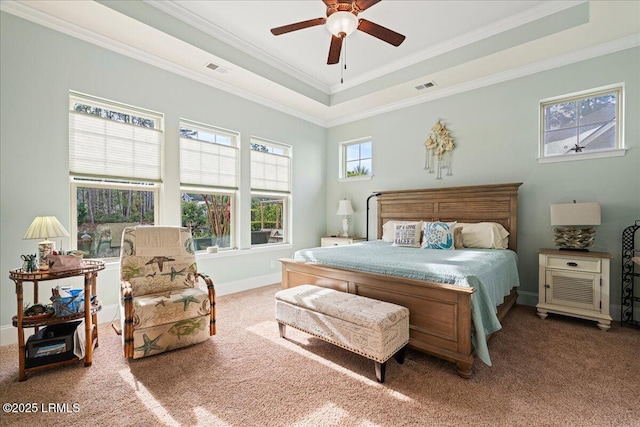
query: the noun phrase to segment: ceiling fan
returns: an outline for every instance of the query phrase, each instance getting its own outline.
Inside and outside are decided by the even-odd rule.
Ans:
[[[404,41],[405,36],[382,26],[365,19],[357,18],[358,14],[382,0],[321,0],[327,5],[327,18],[322,17],[270,29],[273,35],[279,35],[302,29],[324,24],[332,35],[327,64],[337,64],[340,59],[343,41],[347,36],[353,33],[356,29],[371,35],[394,46],[398,46]]]

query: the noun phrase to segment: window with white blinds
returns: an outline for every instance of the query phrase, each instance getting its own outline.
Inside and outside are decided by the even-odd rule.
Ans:
[[[258,139],[251,139],[251,187],[252,191],[271,191],[287,193],[291,192],[291,147],[286,145]]]
[[[72,92],[69,99],[69,167],[71,176],[80,176],[158,182],[162,180],[163,114],[136,108]]]
[[[221,129],[211,126],[181,119],[180,126],[180,177],[181,185],[198,186],[232,189],[238,189],[239,156],[238,151],[238,140],[239,134],[235,132]]]
[[[261,139],[252,138],[250,142],[251,154],[251,242],[252,246],[291,243],[291,225],[290,221],[291,203],[291,158],[292,150],[290,146]]]

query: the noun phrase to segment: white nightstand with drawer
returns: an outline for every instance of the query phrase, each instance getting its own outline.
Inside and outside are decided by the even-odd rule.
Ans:
[[[597,321],[600,329],[609,330],[612,319],[609,312],[610,266],[611,254],[599,252],[579,252],[542,249],[539,253],[539,302],[536,306],[539,318],[545,319],[549,313],[561,314],[591,320]]]
[[[348,245],[361,241],[365,241],[365,238],[361,237],[342,237],[333,236],[329,237],[321,237],[321,247],[333,246],[337,246]]]

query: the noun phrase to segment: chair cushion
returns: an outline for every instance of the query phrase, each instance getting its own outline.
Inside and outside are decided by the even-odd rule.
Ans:
[[[198,285],[196,275],[197,269],[192,237],[188,229],[179,227],[150,227],[138,226],[125,228],[122,237],[121,268],[121,280],[130,282],[132,286],[132,293],[134,297],[142,295],[176,289],[192,288]]]
[[[210,338],[209,333],[209,315],[204,315],[199,317],[179,320],[175,322],[158,325],[149,328],[137,329],[133,330],[133,336],[134,340],[133,345],[134,349],[133,358],[136,359],[184,347],[201,342],[207,341]]]
[[[134,306],[133,325],[135,330],[197,317],[210,314],[210,304],[207,292],[199,288],[188,288],[169,290],[135,297],[133,301]]]
[[[197,266],[195,260],[176,257],[156,256],[130,256],[122,259],[121,264],[121,279],[130,282],[132,286],[132,293],[134,297],[142,296],[147,294],[187,288],[192,288],[197,285],[197,276],[196,278]]]

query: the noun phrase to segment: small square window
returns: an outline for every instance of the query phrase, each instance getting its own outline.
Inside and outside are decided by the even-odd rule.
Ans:
[[[347,142],[341,144],[341,169],[340,178],[372,177],[372,142],[369,138],[365,140],[362,140]]]
[[[564,160],[599,157],[599,154],[610,152],[622,149],[621,127],[622,107],[622,86],[596,89],[586,92],[545,100],[540,103],[541,126],[540,153],[540,159],[560,158]]]

